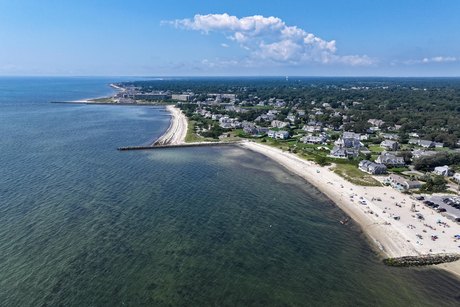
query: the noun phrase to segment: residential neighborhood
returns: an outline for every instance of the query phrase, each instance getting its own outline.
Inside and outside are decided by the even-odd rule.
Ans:
[[[179,92],[166,89],[160,89],[147,93],[142,86],[133,86],[118,94],[118,99],[148,99],[176,103],[193,123],[192,132],[197,139],[218,139],[222,141],[241,139],[249,139],[278,147],[319,163],[334,165],[336,171],[349,179],[362,180],[363,184],[387,184],[403,192],[426,191],[449,191],[457,193],[460,182],[460,169],[447,164],[435,165],[442,155],[459,156],[460,141],[456,139],[447,145],[442,141],[427,138],[421,129],[408,129],[407,125],[393,122],[387,118],[372,117],[357,120],[357,110],[363,107],[365,101],[349,100],[342,100],[323,102],[313,98],[306,101],[273,96],[263,98],[255,94],[249,94],[236,90],[232,93],[226,92],[202,92],[196,89]],[[359,92],[370,88],[346,87],[341,90]],[[379,90],[385,92],[388,88],[382,86]],[[443,182],[431,178],[441,177]],[[446,130],[441,127],[440,133]],[[438,182],[433,186],[430,182]]]

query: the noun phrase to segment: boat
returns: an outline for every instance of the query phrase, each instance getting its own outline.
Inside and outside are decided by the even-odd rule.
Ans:
[[[346,219],[340,220],[340,222],[342,225],[346,225],[349,221],[349,218],[344,218]]]

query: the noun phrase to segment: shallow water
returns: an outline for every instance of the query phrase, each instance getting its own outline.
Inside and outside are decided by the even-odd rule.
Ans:
[[[0,300],[2,306],[37,306],[190,305],[357,306],[433,306],[454,306],[460,304],[460,284],[446,273],[428,269],[399,269],[383,266],[354,225],[344,226],[337,222],[344,216],[342,212],[314,188],[263,156],[236,147],[171,149],[155,151],[117,152],[118,146],[143,144],[159,136],[168,126],[169,117],[162,108],[52,104],[48,101],[76,99],[104,95],[111,91],[105,84],[116,80],[82,78],[0,79]]]

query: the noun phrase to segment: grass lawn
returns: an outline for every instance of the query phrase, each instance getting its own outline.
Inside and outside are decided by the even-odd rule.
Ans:
[[[209,141],[213,142],[212,141],[216,142],[220,140],[218,140],[210,138],[205,138],[200,136],[195,133],[195,129],[196,121],[190,120],[188,120],[188,127],[185,139],[186,144],[187,143],[198,142]]]
[[[376,153],[380,153],[385,150],[383,149],[385,148],[383,148],[378,145],[371,145],[368,147],[371,152]]]
[[[333,169],[334,172],[344,178],[348,181],[354,184],[364,186],[381,186],[380,182],[376,180],[370,175],[361,171],[355,165],[351,164],[336,164]]]
[[[400,173],[405,172],[410,170],[409,167],[395,167],[393,168],[389,168],[388,170],[389,172]]]
[[[98,103],[115,103],[115,100],[111,97],[101,97],[103,98],[98,98],[90,99],[90,101]]]

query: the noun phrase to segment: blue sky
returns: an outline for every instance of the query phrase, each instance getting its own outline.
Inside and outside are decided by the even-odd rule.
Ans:
[[[332,0],[313,1],[299,0],[224,0],[204,1],[182,0],[154,1],[114,1],[92,0],[66,1],[0,0],[0,75],[134,75],[139,76],[194,75],[205,76],[220,75],[382,76],[460,76],[460,0],[424,0],[350,0],[346,1]]]

